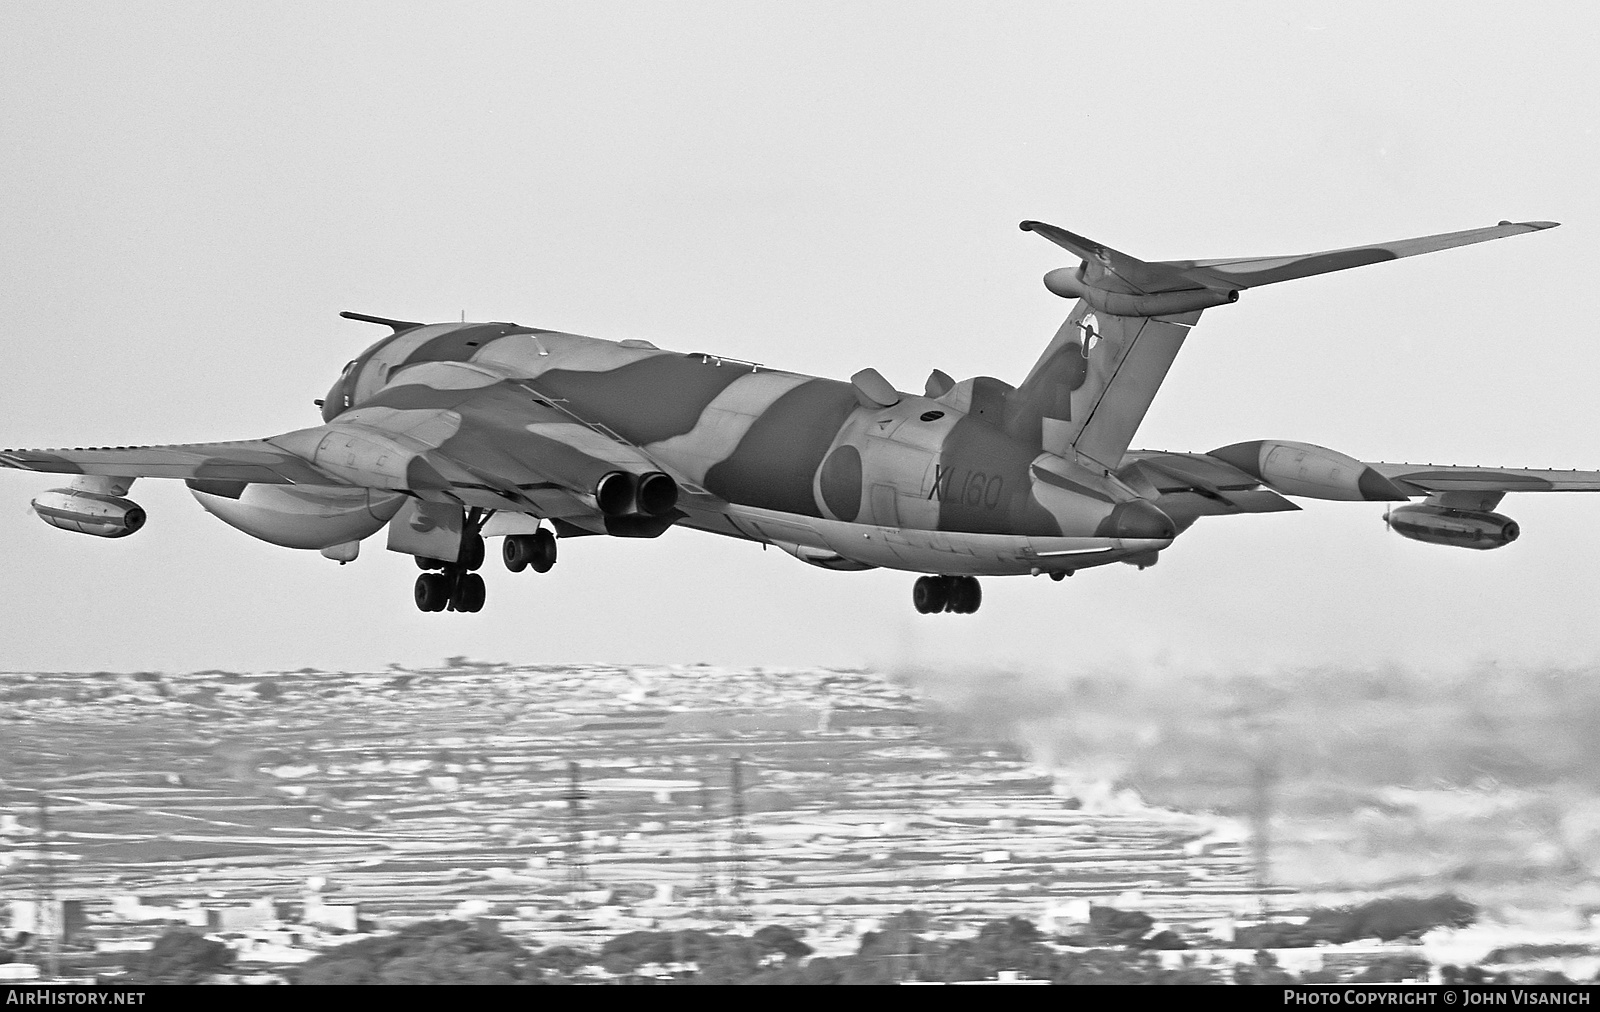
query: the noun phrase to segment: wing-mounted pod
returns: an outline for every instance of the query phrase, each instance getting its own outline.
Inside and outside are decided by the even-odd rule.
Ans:
[[[31,507],[41,520],[56,528],[104,538],[120,538],[136,533],[146,523],[146,513],[138,504],[123,497],[136,479],[93,475],[79,475],[68,487],[48,490],[32,500]]]
[[[1488,550],[1506,546],[1520,537],[1520,527],[1513,519],[1493,511],[1506,493],[1502,491],[1457,491],[1434,492],[1424,503],[1399,507],[1385,512],[1385,526],[1404,537],[1421,542],[1480,550]]]
[[[1487,511],[1452,509],[1431,499],[1427,502],[1395,508],[1385,513],[1384,520],[1390,529],[1406,538],[1424,543],[1445,545],[1478,550],[1488,550],[1506,546],[1520,537],[1520,527],[1514,520],[1501,514]]]

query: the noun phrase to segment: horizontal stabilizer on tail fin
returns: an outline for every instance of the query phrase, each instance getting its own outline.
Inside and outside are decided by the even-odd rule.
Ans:
[[[1495,226],[1301,255],[1188,261],[1167,261],[1158,265],[1180,271],[1183,275],[1209,287],[1250,288],[1363,266],[1555,227],[1560,223],[1544,221],[1520,222],[1503,221]]]
[[[1083,259],[1083,267],[1075,271],[1066,268],[1046,274],[1046,286],[1062,297],[1086,298],[1103,311],[1118,311],[1133,315],[1164,315],[1236,301],[1237,291],[1556,227],[1556,221],[1502,222],[1495,226],[1298,255],[1198,260],[1146,262],[1056,226],[1036,221],[1023,221],[1022,230],[1035,232]],[[1118,296],[1174,295],[1188,292],[1194,304],[1172,310],[1173,299],[1114,299]],[[1216,293],[1208,300],[1203,293]]]

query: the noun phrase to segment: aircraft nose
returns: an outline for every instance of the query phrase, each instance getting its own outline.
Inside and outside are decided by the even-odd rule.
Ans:
[[[1170,540],[1176,536],[1175,524],[1170,517],[1150,502],[1143,500],[1134,500],[1118,504],[1101,523],[1096,532],[1096,536],[1129,539],[1157,539]]]

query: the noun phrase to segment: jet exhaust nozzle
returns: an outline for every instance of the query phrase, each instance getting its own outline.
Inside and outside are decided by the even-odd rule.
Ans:
[[[679,491],[676,481],[670,476],[661,472],[649,472],[639,476],[618,470],[606,474],[596,483],[594,495],[596,503],[602,514],[612,518],[633,516],[660,517],[672,512],[678,500]]]
[[[642,476],[638,482],[636,502],[638,512],[653,517],[659,517],[674,509],[677,503],[679,490],[674,479],[662,472],[651,472]]]
[[[625,516],[633,512],[637,488],[637,480],[635,476],[621,471],[613,471],[606,474],[600,478],[595,487],[594,496],[597,506],[604,515],[611,517]]]

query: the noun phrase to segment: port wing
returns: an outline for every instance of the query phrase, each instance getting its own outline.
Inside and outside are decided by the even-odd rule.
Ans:
[[[1454,493],[1566,492],[1600,491],[1600,471],[1527,469],[1472,466],[1373,462],[1368,465],[1403,489],[1415,489],[1418,495]]]

